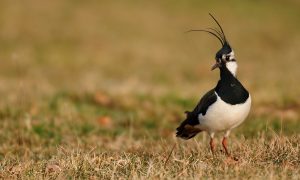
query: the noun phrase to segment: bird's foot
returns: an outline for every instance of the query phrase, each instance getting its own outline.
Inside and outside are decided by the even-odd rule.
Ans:
[[[224,161],[224,163],[229,165],[233,165],[238,163],[238,159],[237,158],[232,156],[228,156]]]
[[[236,157],[229,155],[231,156],[226,157],[229,158],[235,161],[239,161],[240,160]]]
[[[233,156],[229,153],[225,151],[225,152],[222,150],[220,150],[223,154],[224,152],[227,157],[227,160],[230,159],[234,161],[239,161],[239,159],[238,158]]]

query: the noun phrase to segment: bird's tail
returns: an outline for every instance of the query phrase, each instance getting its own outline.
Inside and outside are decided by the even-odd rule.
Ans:
[[[197,128],[196,127],[189,124],[185,121],[175,130],[177,130],[176,135],[176,137],[179,137],[186,140],[192,138],[198,134],[198,133],[202,131],[201,130]]]

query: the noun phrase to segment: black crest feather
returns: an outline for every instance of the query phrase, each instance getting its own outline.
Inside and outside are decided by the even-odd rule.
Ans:
[[[206,32],[212,35],[217,38],[220,42],[223,47],[226,43],[227,44],[229,43],[227,42],[225,34],[220,24],[216,19],[210,12],[209,14],[216,23],[218,26],[220,30],[219,30],[215,28],[199,29],[192,29],[188,31],[186,31],[186,33],[193,32],[197,31]]]

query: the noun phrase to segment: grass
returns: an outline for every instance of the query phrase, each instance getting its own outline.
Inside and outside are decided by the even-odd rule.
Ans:
[[[226,2],[174,1],[79,1],[57,0],[46,2],[30,0],[25,3],[5,0],[0,2],[0,91],[1,95],[0,108],[0,177],[4,179],[191,179],[267,179],[299,179],[300,175],[299,122],[300,108],[298,79],[300,75],[298,54],[300,45],[300,26],[296,23],[300,14],[298,10],[299,3],[294,0],[265,2],[261,1],[243,2],[233,0]],[[252,110],[246,121],[232,132],[229,139],[230,151],[240,160],[234,163],[225,157],[219,144],[217,154],[213,157],[209,151],[207,134],[203,133],[188,142],[174,138],[175,129],[184,118],[184,111],[192,109],[203,93],[214,86],[219,73],[209,71],[219,46],[214,39],[204,34],[184,34],[183,32],[191,28],[203,28],[214,25],[207,13],[212,12],[220,21],[236,53],[239,65],[238,76],[251,93],[253,100]],[[174,143],[175,149],[170,153]],[[222,138],[219,133],[218,142]]]

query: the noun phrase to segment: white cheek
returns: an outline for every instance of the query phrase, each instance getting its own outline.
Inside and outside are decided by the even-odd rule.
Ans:
[[[236,76],[237,67],[238,67],[237,63],[234,61],[230,61],[232,62],[227,62],[226,65],[227,69],[235,76]]]
[[[233,49],[229,55],[230,55],[230,59],[229,57],[230,60],[235,59],[235,55]]]

